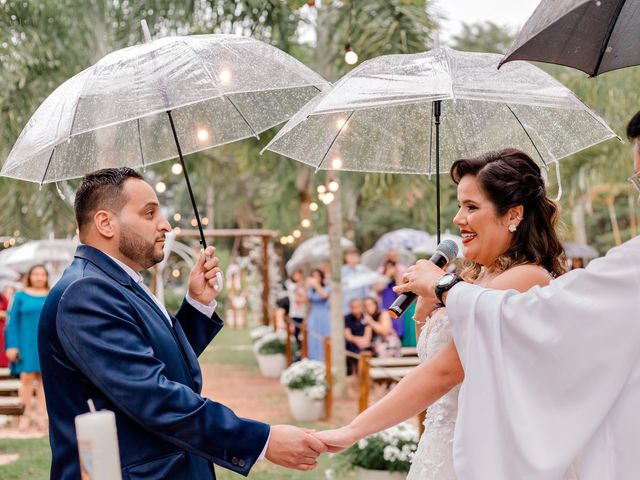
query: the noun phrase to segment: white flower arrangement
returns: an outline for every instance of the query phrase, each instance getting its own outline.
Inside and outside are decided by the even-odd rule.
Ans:
[[[249,331],[249,336],[253,343],[254,342],[255,342],[267,334],[273,332],[273,328],[269,326],[265,325],[261,325],[254,328]]]
[[[326,381],[326,373],[325,366],[322,362],[306,359],[301,360],[301,361],[294,363],[282,373],[280,381],[282,385],[291,390],[302,390],[307,397],[316,400],[322,400],[326,395],[328,388]]]
[[[389,429],[362,439],[344,453],[352,467],[357,467],[374,470],[382,470],[402,472],[408,472],[419,441],[419,433],[417,428],[407,423],[402,423]]]
[[[287,339],[286,333],[282,331],[271,331],[259,338],[254,344],[253,348],[255,354],[264,355],[281,354],[285,354],[285,343]]]

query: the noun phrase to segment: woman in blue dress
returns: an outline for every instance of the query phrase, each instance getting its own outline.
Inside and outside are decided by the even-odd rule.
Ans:
[[[310,304],[310,308],[307,319],[307,336],[308,358],[324,362],[324,354],[323,341],[322,337],[330,336],[331,330],[329,307],[329,302],[328,302],[330,291],[329,287],[326,283],[324,273],[319,269],[315,269],[307,280],[308,298]]]
[[[48,273],[44,265],[35,265],[27,273],[25,290],[15,293],[9,312],[9,320],[6,331],[6,355],[13,364],[11,369],[20,376],[21,384],[20,395],[25,408],[24,412],[19,421],[19,428],[22,433],[30,430],[33,411],[32,401],[35,389],[37,406],[35,413],[35,420],[37,428],[41,431],[46,431],[47,427],[46,411],[37,343],[37,333],[40,314],[49,290]]]

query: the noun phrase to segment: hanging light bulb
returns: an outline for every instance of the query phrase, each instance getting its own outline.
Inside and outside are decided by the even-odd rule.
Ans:
[[[224,84],[226,84],[230,82],[232,78],[232,73],[228,70],[226,69],[221,71],[219,77],[220,81]]]
[[[201,220],[202,224],[205,226],[207,226],[209,224],[209,220],[208,217],[203,217]]]
[[[280,242],[282,245],[286,245],[287,243],[287,238],[284,236],[283,236],[280,238]]]
[[[309,209],[313,212],[317,211],[318,209],[318,204],[314,202],[311,202],[309,205]]]
[[[358,61],[358,56],[354,50],[353,49],[350,43],[345,44],[345,56],[344,56],[346,64],[352,65],[356,64]]]
[[[14,246],[16,242],[15,238],[10,238],[9,240],[9,244],[10,246]]]
[[[198,141],[202,142],[206,142],[208,140],[209,136],[209,132],[205,129],[201,128],[200,130],[199,128],[196,134]]]
[[[174,230],[175,234],[177,235],[181,233],[181,228],[179,227],[175,227]]]
[[[309,219],[303,219],[301,222],[301,226],[304,228],[309,228],[311,224],[311,223]]]
[[[293,231],[292,234],[295,239],[297,239],[301,237],[301,231],[297,229]]]
[[[182,218],[180,213],[175,213],[173,216],[174,221],[179,222],[181,219]]]
[[[329,192],[325,194],[322,200],[325,205],[329,205],[334,199],[334,194],[330,192]]]
[[[180,271],[180,270],[176,268],[177,269],[173,269],[172,274],[173,277],[176,278],[180,277],[181,272]]]
[[[334,192],[338,191],[339,187],[339,185],[337,181],[333,180],[328,184],[328,188],[330,192]]]
[[[342,169],[343,165],[343,162],[341,158],[337,157],[332,160],[332,169],[334,170],[338,170]]]
[[[294,237],[292,235],[288,235],[287,238],[287,242],[291,244],[294,242]]]
[[[192,219],[190,223],[192,227],[197,227],[198,223],[196,218]]]
[[[166,191],[166,185],[164,182],[160,181],[155,185],[155,189],[158,193],[162,193]]]
[[[181,164],[179,163],[174,163],[171,168],[172,173],[176,175],[180,175],[182,173],[183,169]]]
[[[319,185],[317,188],[317,192],[320,194],[322,194],[326,193],[327,190],[325,185]]]

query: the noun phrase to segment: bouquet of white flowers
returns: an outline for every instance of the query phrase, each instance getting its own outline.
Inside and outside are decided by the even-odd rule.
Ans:
[[[255,342],[253,347],[256,354],[262,355],[285,354],[285,343],[287,339],[287,336],[285,332],[280,331],[274,332],[272,331],[264,335]]]
[[[316,400],[322,400],[326,395],[328,387],[326,381],[326,375],[325,366],[322,362],[306,359],[301,360],[301,361],[294,363],[282,373],[280,381],[288,390],[302,390],[307,397]]]
[[[409,472],[411,460],[417,448],[419,437],[418,429],[410,424],[402,423],[377,434],[372,435],[359,441],[343,454],[348,460],[351,466],[371,470],[383,470],[397,472]]]

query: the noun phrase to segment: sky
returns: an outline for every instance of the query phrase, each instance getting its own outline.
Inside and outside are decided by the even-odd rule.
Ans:
[[[460,31],[462,23],[470,23],[492,21],[499,25],[506,25],[518,30],[539,4],[541,0],[433,0],[438,13],[448,18],[442,21],[441,38],[444,42]]]

